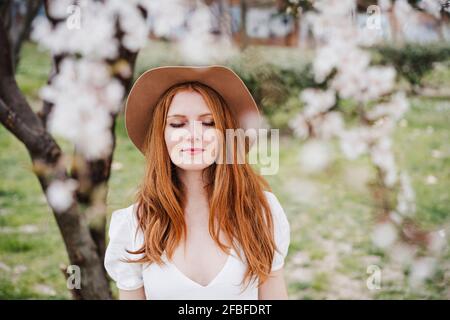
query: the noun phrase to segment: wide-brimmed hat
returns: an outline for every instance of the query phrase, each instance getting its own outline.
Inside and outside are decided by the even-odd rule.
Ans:
[[[147,131],[151,123],[153,115],[153,110],[161,97],[169,88],[177,84],[187,82],[199,82],[208,86],[213,89],[222,96],[234,117],[236,117],[239,127],[245,130],[252,128],[257,129],[261,121],[261,117],[256,103],[248,89],[244,83],[238,75],[228,67],[217,65],[210,66],[168,66],[153,68],[146,71],[136,80],[130,92],[126,103],[125,112],[125,123],[128,136],[137,148],[144,154],[144,142]],[[250,138],[250,147],[253,143],[255,139]]]

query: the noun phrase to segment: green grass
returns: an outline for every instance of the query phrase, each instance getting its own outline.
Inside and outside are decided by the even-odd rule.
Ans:
[[[34,43],[25,43],[21,52],[21,57],[23,57],[20,62],[16,72],[16,79],[21,90],[30,98],[34,99],[38,98],[38,93],[41,86],[46,84],[51,66],[51,61],[48,57],[48,53],[41,48],[38,48]]]
[[[410,290],[402,277],[390,282],[383,283],[382,289],[371,293],[365,286],[367,265],[376,263],[386,273],[394,270],[388,258],[371,244],[370,233],[373,220],[372,212],[373,202],[371,195],[363,180],[354,182],[349,174],[354,173],[369,180],[375,175],[366,158],[348,162],[335,147],[335,161],[322,172],[311,174],[303,172],[297,161],[297,152],[303,144],[299,140],[283,136],[281,141],[279,173],[266,177],[286,212],[291,224],[291,244],[286,265],[286,275],[290,297],[304,299],[347,298],[416,299],[450,299],[450,257],[448,253],[440,266],[441,270],[420,290]],[[37,180],[31,171],[29,157],[23,145],[0,125],[0,299],[71,299],[59,264],[67,264],[68,260],[63,241],[51,212],[48,207]],[[417,198],[417,219],[423,227],[433,229],[448,225],[450,218],[450,142],[450,104],[445,99],[416,97],[412,101],[412,108],[394,135],[394,149],[400,168],[406,169],[412,179]],[[109,185],[108,204],[108,213],[129,205],[133,199],[133,194],[143,172],[144,159],[127,138],[123,116],[119,116],[116,125],[117,145],[113,160],[123,165],[121,169],[113,171]],[[33,105],[39,109],[38,90],[46,83],[50,65],[47,54],[36,51],[36,46],[28,43],[24,47],[17,77],[19,85]],[[150,66],[177,61],[176,54],[162,43],[155,43],[156,50],[145,50],[139,58],[137,72]],[[307,263],[294,267],[293,258],[300,251],[308,257]],[[36,231],[29,234],[18,229],[25,225],[35,226]],[[53,289],[55,294],[40,292],[38,285],[44,285]],[[296,269],[305,274],[310,271],[311,276],[300,279],[294,277]],[[428,175],[437,178],[436,184],[426,184]],[[441,70],[438,76],[440,80],[450,81]],[[70,146],[62,142],[63,150],[70,150]]]

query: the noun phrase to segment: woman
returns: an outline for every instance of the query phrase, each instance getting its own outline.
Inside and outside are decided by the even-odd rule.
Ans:
[[[222,66],[190,67],[169,66],[148,70],[134,84],[126,104],[125,120],[128,136],[146,158],[146,170],[134,204],[112,213],[109,232],[110,241],[105,254],[105,268],[118,287],[120,299],[288,299],[283,268],[290,240],[290,226],[282,207],[264,179],[253,171],[245,156],[255,140],[254,135],[248,140],[236,133],[231,140],[227,134],[232,128],[234,133],[249,132],[256,128],[255,121],[260,119],[259,111],[253,98],[240,78],[230,69]],[[244,151],[244,162],[238,159]]]

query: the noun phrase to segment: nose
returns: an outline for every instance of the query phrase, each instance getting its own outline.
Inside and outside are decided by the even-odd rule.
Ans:
[[[202,122],[200,121],[195,120],[189,123],[189,130],[188,139],[190,142],[197,141],[201,141],[202,139],[203,131]]]

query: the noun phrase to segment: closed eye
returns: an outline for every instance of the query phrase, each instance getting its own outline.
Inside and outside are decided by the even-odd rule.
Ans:
[[[179,124],[173,123],[171,123],[170,126],[176,128],[182,127],[184,124],[184,123]]]
[[[170,126],[174,128],[179,128],[184,126],[186,124],[184,123],[171,123]],[[206,126],[213,126],[216,124],[212,121],[208,122],[203,122],[202,124]]]
[[[208,122],[203,122],[203,125],[208,126],[213,126],[216,124],[212,121]]]

